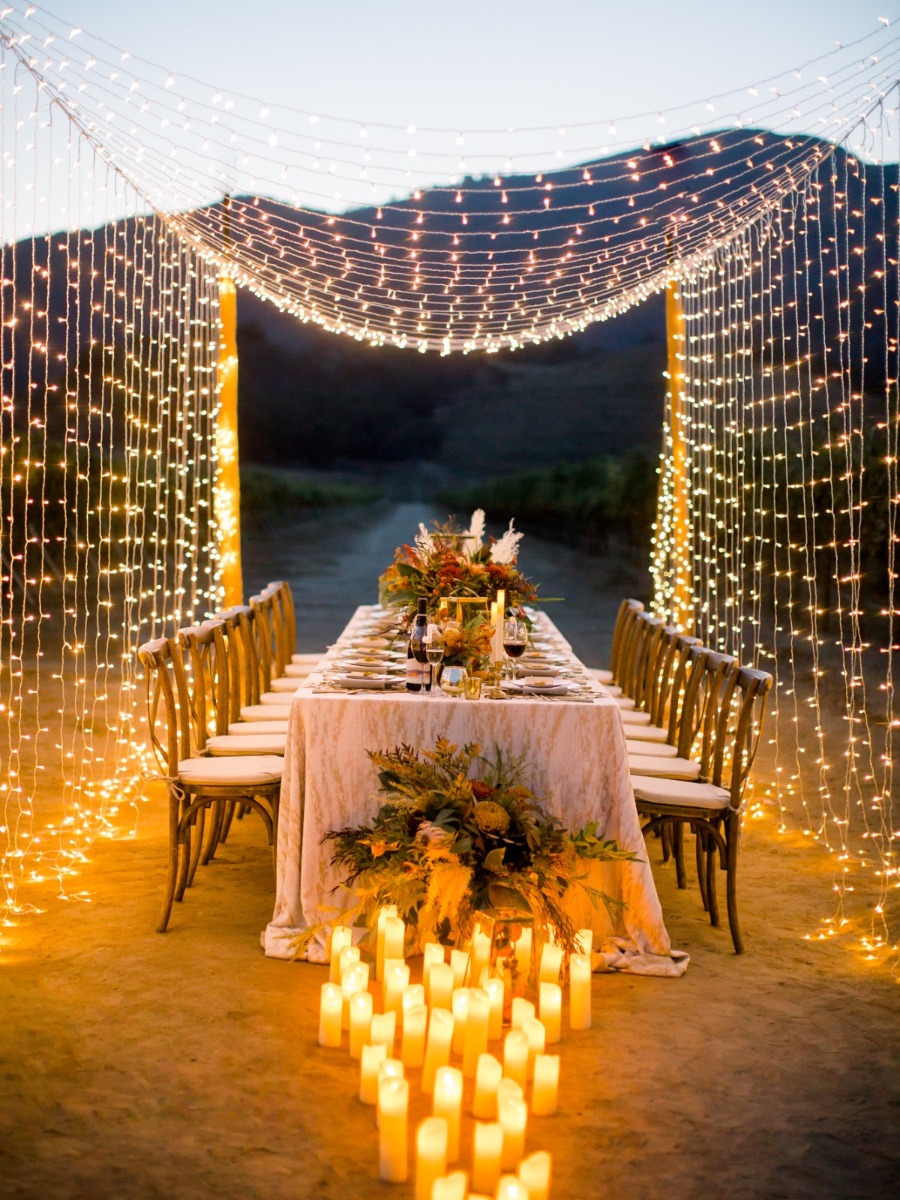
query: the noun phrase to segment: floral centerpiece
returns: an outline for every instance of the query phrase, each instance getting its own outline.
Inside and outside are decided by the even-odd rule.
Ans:
[[[414,613],[418,599],[425,597],[433,611],[441,601],[455,598],[482,598],[488,601],[495,599],[498,590],[505,590],[507,606],[512,607],[536,599],[536,588],[517,568],[518,545],[523,535],[515,530],[513,521],[500,539],[484,538],[485,513],[479,509],[474,512],[468,529],[458,530],[452,519],[446,524],[436,523],[430,533],[422,523],[412,545],[404,544],[396,550],[393,562],[380,579],[379,599],[383,605],[401,606]]]
[[[477,912],[493,908],[515,909],[534,918],[535,924],[569,954],[574,948],[575,930],[562,902],[570,888],[583,887],[593,903],[613,907],[621,903],[588,886],[588,860],[635,859],[634,855],[597,836],[596,822],[573,834],[545,809],[540,800],[523,782],[527,764],[497,748],[491,758],[482,757],[477,743],[458,747],[440,738],[433,749],[417,752],[407,745],[368,753],[379,769],[379,788],[386,797],[370,825],[333,830],[324,836],[332,847],[332,862],[347,872],[341,886],[354,893],[356,904],[341,916],[342,923],[374,925],[382,905],[395,904],[408,926],[416,926],[419,943],[435,938],[445,943],[460,942],[470,936]]]

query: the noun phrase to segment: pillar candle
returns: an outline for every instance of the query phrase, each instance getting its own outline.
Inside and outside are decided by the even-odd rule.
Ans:
[[[485,989],[488,993],[490,1004],[490,1014],[488,1030],[488,1036],[490,1041],[501,1039],[503,1033],[504,982],[502,978],[494,978],[486,980]]]
[[[546,943],[542,950],[539,974],[539,982],[545,982],[558,983],[562,964],[562,947]]]
[[[386,1079],[393,1078],[405,1079],[405,1070],[401,1061],[387,1056],[379,1063],[377,1073],[377,1098],[375,1118],[376,1127],[380,1126],[380,1107],[381,1086]]]
[[[507,1077],[503,1077],[497,1087],[497,1098],[498,1110],[501,1102],[508,1098],[525,1099],[523,1087],[513,1079]]]
[[[517,1175],[502,1175],[499,1179],[495,1196],[495,1200],[530,1200],[527,1188]]]
[[[361,1053],[360,1086],[359,1098],[361,1102],[373,1105],[377,1104],[378,1066],[388,1057],[387,1048],[384,1044],[370,1045],[363,1045]]]
[[[499,1123],[476,1122],[474,1127],[473,1152],[472,1189],[493,1196],[500,1176],[503,1146],[503,1131]]]
[[[401,1010],[400,1015],[404,1023],[407,1011],[411,1008],[425,1005],[425,993],[423,984],[410,984],[403,990],[401,1001]]]
[[[450,955],[450,964],[453,971],[454,984],[454,988],[460,988],[464,985],[469,966],[469,955],[465,950],[457,949],[452,949]]]
[[[409,966],[400,959],[389,959],[386,955],[383,968],[384,974],[384,1011],[401,1014],[403,992],[409,984],[410,972]]]
[[[463,1050],[463,1073],[466,1078],[474,1078],[479,1056],[487,1051],[488,1039],[488,1029],[490,1014],[490,1002],[487,992],[479,988],[471,988],[469,994],[469,999]]]
[[[372,1018],[370,1030],[370,1044],[382,1044],[386,1047],[389,1058],[393,1056],[393,1052],[396,1029],[396,1012],[384,1014],[375,1014]]]
[[[383,978],[384,946],[384,931],[387,920],[392,917],[397,918],[397,909],[395,905],[386,905],[379,910],[376,927],[376,979],[380,982]]]
[[[337,961],[337,968],[334,972],[335,977],[333,982],[342,983],[343,974],[349,965],[360,961],[360,948],[350,945],[345,945],[340,948]],[[334,968],[332,962],[330,971]]]
[[[329,959],[330,967],[329,980],[334,983],[340,983],[340,955],[342,949],[352,947],[352,936],[350,928],[346,926],[335,926],[331,932]]]
[[[341,989],[338,985],[329,982],[322,985],[321,990],[318,1044],[322,1046],[332,1048],[340,1047],[342,1035],[342,1020],[343,998]]]
[[[531,1109],[535,1116],[553,1115],[557,1110],[560,1060],[558,1056],[538,1053],[535,1058],[534,1067],[532,1100]]]
[[[431,1200],[467,1200],[467,1196],[471,1199],[471,1195],[467,1190],[468,1179],[465,1171],[456,1171],[434,1180],[431,1196]]]
[[[379,1129],[380,1179],[389,1182],[405,1182],[408,1177],[408,1114],[409,1084],[405,1079],[389,1078],[384,1080],[379,1089],[379,1099],[380,1125]]]
[[[591,960],[589,955],[573,954],[570,958],[569,970],[570,980],[570,1025],[573,1030],[585,1030],[591,1028],[592,1021],[591,1006]]]
[[[433,1116],[442,1117],[447,1121],[447,1162],[457,1162],[459,1155],[459,1141],[463,1092],[463,1075],[459,1069],[448,1066],[441,1066],[436,1072],[433,1097]]]
[[[360,1059],[362,1047],[370,1042],[370,1031],[373,1012],[373,996],[367,991],[360,991],[351,996],[349,1003],[350,1019],[350,1053],[352,1058]]]
[[[503,1133],[503,1145],[501,1163],[504,1170],[515,1170],[524,1153],[528,1109],[524,1100],[510,1097],[502,1100],[498,1107],[499,1122]]]
[[[444,947],[438,943],[428,942],[423,945],[423,983],[425,990],[425,1001],[429,1003],[430,991],[430,973],[434,964],[444,964]]]
[[[503,1070],[502,1063],[491,1054],[484,1053],[479,1056],[476,1072],[472,1112],[476,1118],[491,1120],[495,1120],[497,1115],[497,1089],[502,1077]]]
[[[516,956],[521,970],[528,971],[531,958],[533,939],[533,930],[529,925],[523,928],[522,933],[516,945]]]
[[[425,1054],[425,1042],[428,1017],[428,1008],[422,1004],[406,1008],[403,1023],[401,1050],[401,1059],[407,1068],[419,1068],[423,1066]]]
[[[451,1006],[454,1020],[454,1029],[452,1046],[453,1053],[460,1056],[463,1054],[469,1005],[469,988],[458,987],[453,990]]]
[[[541,982],[539,986],[539,1016],[546,1029],[546,1044],[557,1044],[561,1039],[561,1016],[562,990],[558,983]]]
[[[384,921],[382,947],[382,979],[386,961],[390,959],[404,959],[405,927],[403,920],[395,915],[388,915]]]
[[[455,1023],[451,1011],[441,1008],[432,1008],[430,1012],[422,1080],[422,1089],[427,1095],[433,1092],[435,1076],[438,1068],[449,1064],[454,1027]]]
[[[417,1129],[416,1142],[415,1200],[432,1200],[434,1182],[446,1174],[448,1138],[448,1123],[443,1117],[435,1116],[423,1120]]]
[[[431,1008],[451,1009],[454,980],[452,967],[445,963],[434,963],[431,968],[429,974],[429,998],[428,1003]]]
[[[537,1151],[523,1159],[519,1164],[518,1173],[519,1177],[528,1190],[528,1200],[549,1200],[552,1164],[551,1155],[545,1151]]]
[[[527,1035],[529,1048],[528,1053],[527,1074],[528,1080],[533,1077],[534,1060],[537,1055],[544,1053],[546,1046],[546,1031],[541,1021],[535,1018],[530,1018],[523,1022],[522,1031]]]
[[[523,1089],[526,1087],[529,1050],[529,1040],[527,1034],[521,1030],[511,1030],[506,1036],[504,1043],[504,1049],[503,1072],[504,1076],[513,1080]]]
[[[579,929],[575,936],[575,948],[578,953],[589,955],[592,953],[593,945],[593,933],[592,929]]]
[[[521,1029],[524,1020],[535,1017],[535,1007],[533,1003],[522,997],[514,997],[511,1006],[511,1025],[512,1029]]]
[[[349,963],[342,972],[341,985],[343,1001],[342,1010],[342,1027],[348,1031],[350,1027],[350,1000],[352,996],[360,992],[366,991],[368,987],[369,965],[358,961]]]
[[[471,958],[469,972],[469,983],[473,986],[482,987],[482,974],[489,968],[491,949],[491,937],[483,931],[476,928],[473,932],[472,941]]]

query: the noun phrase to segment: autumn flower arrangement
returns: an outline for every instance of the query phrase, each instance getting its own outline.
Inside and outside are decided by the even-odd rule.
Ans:
[[[356,904],[341,916],[342,923],[374,925],[382,905],[395,904],[408,926],[416,927],[419,943],[435,938],[447,944],[467,939],[477,911],[500,907],[528,913],[569,954],[574,947],[575,930],[562,902],[571,888],[582,887],[594,904],[620,904],[587,884],[587,860],[634,859],[634,855],[597,836],[596,822],[573,834],[544,808],[539,798],[525,785],[526,763],[496,747],[491,757],[483,757],[476,743],[459,748],[441,737],[433,749],[417,752],[407,745],[368,753],[379,770],[379,790],[387,797],[370,824],[329,831],[324,840],[331,844],[332,863],[346,871],[342,887],[353,893]]]
[[[422,523],[412,545],[404,544],[395,551],[394,561],[380,579],[380,600],[383,605],[401,606],[414,613],[417,600],[424,596],[429,602],[429,607],[435,609],[440,601],[455,597],[483,598],[488,601],[494,600],[499,589],[505,590],[507,606],[512,607],[536,599],[536,588],[517,568],[518,545],[523,535],[515,530],[512,520],[506,533],[500,539],[484,538],[485,513],[480,509],[473,513],[468,529],[459,530],[452,519],[445,524],[435,523],[431,533]]]

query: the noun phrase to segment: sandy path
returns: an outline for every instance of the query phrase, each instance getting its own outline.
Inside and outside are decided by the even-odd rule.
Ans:
[[[177,910],[165,937],[152,932],[165,876],[164,806],[158,798],[144,807],[135,840],[100,844],[83,878],[93,902],[50,905],[46,914],[9,931],[0,960],[0,1196],[53,1200],[160,1199],[408,1198],[412,1189],[379,1184],[372,1114],[355,1100],[356,1077],[347,1054],[315,1046],[321,967],[265,960],[257,943],[272,906],[271,862],[258,821],[244,821]],[[681,981],[605,976],[594,979],[595,1028],[562,1042],[562,1112],[532,1123],[528,1145],[555,1152],[555,1200],[608,1196],[628,1200],[729,1195],[736,1198],[894,1197],[900,1180],[900,988],[839,946],[802,940],[828,902],[826,863],[762,820],[748,824],[739,886],[748,953],[736,958],[726,931],[709,928],[694,885],[678,893],[669,867],[658,865],[658,842],[649,849],[673,943],[690,951],[693,965]],[[591,625],[558,616],[583,654],[621,589],[605,586],[598,566],[596,588],[579,601]],[[350,545],[334,555],[328,588],[354,569]],[[375,561],[387,522],[361,525]],[[579,567],[576,555],[554,578]],[[327,607],[347,613],[333,596]]]

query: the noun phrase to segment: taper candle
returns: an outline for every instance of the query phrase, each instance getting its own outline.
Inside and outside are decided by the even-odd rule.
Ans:
[[[447,1143],[447,1162],[456,1162],[459,1156],[459,1143],[463,1089],[463,1073],[455,1067],[443,1066],[436,1071],[433,1099],[433,1116],[442,1117],[447,1121],[448,1130]]]
[[[351,996],[349,1003],[350,1019],[350,1056],[359,1060],[363,1045],[369,1044],[371,1023],[373,1015],[373,996],[367,991],[360,991]]]
[[[388,1182],[405,1182],[408,1177],[408,1116],[409,1084],[405,1079],[388,1078],[379,1087],[380,1126],[379,1131],[380,1167],[379,1175],[381,1179]]]
[[[435,1075],[439,1067],[449,1064],[455,1022],[452,1014],[449,1010],[441,1008],[432,1008],[430,1012],[422,1080],[422,1089],[427,1095],[433,1092]]]
[[[539,986],[539,1016],[546,1029],[546,1044],[557,1044],[561,1039],[562,988],[556,983],[541,982]]]
[[[329,982],[321,985],[319,1032],[318,1039],[319,1045],[331,1048],[340,1047],[342,1038],[342,1020],[343,998],[341,989],[338,985]]]
[[[472,1111],[474,1117],[481,1119],[495,1120],[497,1115],[497,1089],[502,1077],[503,1069],[501,1062],[491,1054],[484,1053],[479,1056],[476,1072]]]
[[[422,1121],[417,1129],[416,1140],[415,1200],[432,1200],[433,1188],[436,1180],[445,1175],[447,1162],[448,1132],[448,1122],[444,1117],[434,1116]]]
[[[531,1111],[538,1116],[553,1115],[557,1110],[560,1060],[558,1056],[538,1053],[535,1058],[534,1065]]]
[[[549,1200],[552,1166],[552,1157],[547,1151],[536,1151],[520,1161],[517,1174],[528,1190],[528,1200]]]
[[[503,1146],[503,1130],[499,1123],[476,1122],[474,1127],[473,1152],[472,1189],[493,1196],[500,1176]]]
[[[591,1028],[592,1021],[591,1004],[591,960],[589,955],[575,954],[570,956],[569,971],[570,1026],[574,1030],[585,1030]]]

